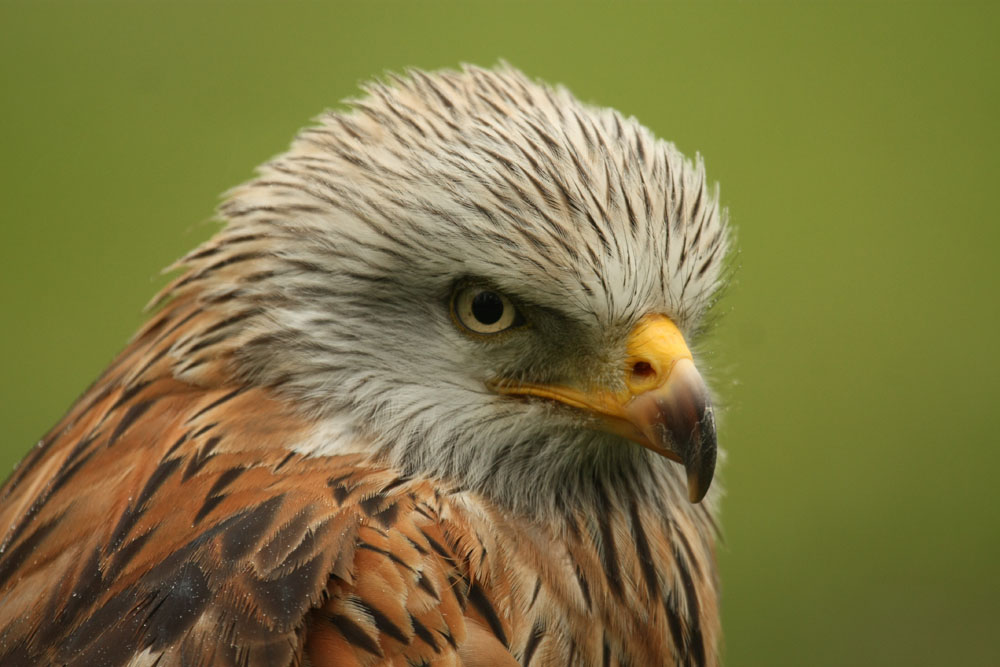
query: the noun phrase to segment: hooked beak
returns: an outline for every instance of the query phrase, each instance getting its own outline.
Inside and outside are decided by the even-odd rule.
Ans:
[[[686,470],[690,502],[697,503],[707,494],[714,474],[717,446],[714,413],[705,384],[694,365],[691,353],[675,324],[664,315],[647,315],[630,332],[626,349],[628,357],[624,375],[624,390],[597,389],[584,391],[563,386],[497,381],[490,383],[498,392],[511,395],[533,396],[554,400],[592,413],[600,418],[601,428],[636,442],[661,455],[683,464]]]

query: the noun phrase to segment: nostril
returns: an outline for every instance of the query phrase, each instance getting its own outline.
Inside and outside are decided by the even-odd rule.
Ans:
[[[652,377],[656,372],[649,362],[641,361],[637,361],[632,367],[631,373],[633,378],[637,380],[644,380]]]

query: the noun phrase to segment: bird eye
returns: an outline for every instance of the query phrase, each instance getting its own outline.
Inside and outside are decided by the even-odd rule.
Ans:
[[[460,325],[474,333],[488,335],[502,332],[522,322],[520,315],[509,298],[498,292],[478,286],[466,286],[457,291],[452,302],[453,315]]]

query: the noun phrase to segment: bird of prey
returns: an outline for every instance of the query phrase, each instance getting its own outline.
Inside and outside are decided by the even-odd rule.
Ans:
[[[22,462],[0,490],[0,665],[467,665],[717,665],[720,639],[714,524],[716,435],[712,401],[692,351],[726,274],[727,223],[700,159],[691,162],[632,118],[581,103],[567,91],[533,81],[508,65],[432,73],[413,71],[369,85],[346,109],[325,114],[220,205],[221,231],[178,263],[150,318],[118,357]]]

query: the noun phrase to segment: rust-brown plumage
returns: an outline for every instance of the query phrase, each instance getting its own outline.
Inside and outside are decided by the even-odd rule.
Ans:
[[[349,428],[349,445],[327,445],[337,414],[324,414],[312,390],[304,392],[286,363],[265,369],[247,364],[252,350],[305,344],[266,325],[268,311],[283,293],[255,288],[290,270],[310,273],[309,259],[274,251],[293,240],[288,227],[269,227],[259,219],[229,228],[186,260],[186,271],[167,289],[168,301],[119,357],[20,465],[0,491],[0,665],[383,665],[718,664],[719,624],[710,505],[689,504],[665,476],[633,483],[625,472],[588,473],[580,488],[554,493],[551,506],[531,513],[456,474],[435,474],[405,462],[372,430]],[[510,69],[492,74],[473,70],[436,79],[415,72],[414,80],[447,111],[458,79],[503,101],[505,84],[548,95]],[[278,197],[275,206],[293,217],[323,215],[319,203],[306,206]],[[678,465],[622,442],[640,460],[673,475]],[[346,136],[362,132],[348,116],[332,121]],[[383,108],[364,112],[370,123],[387,123]],[[245,207],[226,212],[231,222],[249,214]],[[417,134],[435,132],[433,122]]]

